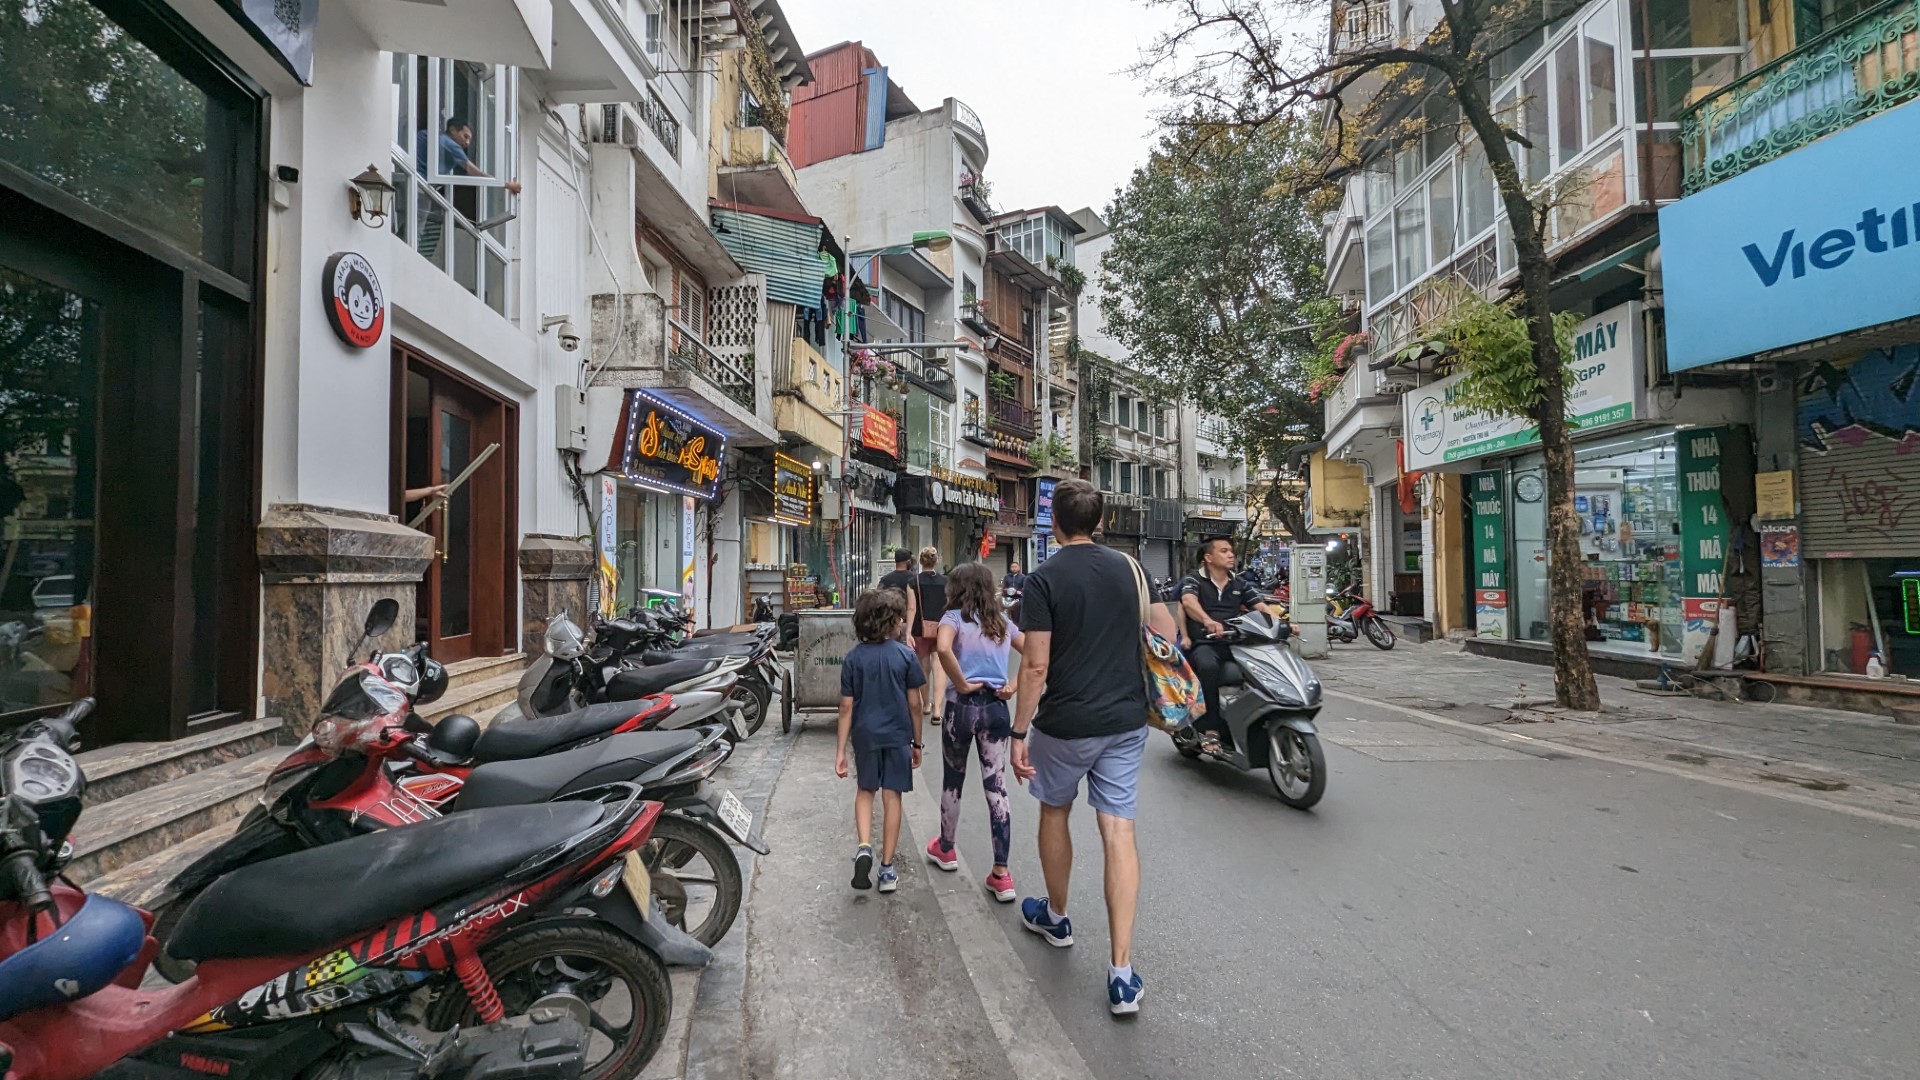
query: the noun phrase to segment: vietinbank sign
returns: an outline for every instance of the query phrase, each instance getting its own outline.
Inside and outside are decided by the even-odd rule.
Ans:
[[[1920,104],[1908,103],[1692,195],[1659,211],[1669,370],[1685,370],[1920,315],[1920,178],[1896,162],[1920,143]]]
[[[1645,351],[1641,305],[1630,301],[1589,318],[1576,326],[1571,366],[1573,381],[1567,392],[1568,424],[1583,431],[1629,421],[1646,414],[1641,390]],[[1539,441],[1538,429],[1527,419],[1486,413],[1468,408],[1459,399],[1463,375],[1454,375],[1403,395],[1403,432],[1407,459],[1403,468],[1409,472],[1454,466],[1465,469],[1484,456],[1526,447]]]

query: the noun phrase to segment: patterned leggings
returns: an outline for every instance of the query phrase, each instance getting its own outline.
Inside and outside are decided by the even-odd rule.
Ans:
[[[962,789],[967,773],[969,744],[975,744],[982,767],[982,786],[987,797],[995,865],[1006,865],[1010,841],[1010,815],[1006,781],[1011,735],[1010,717],[1007,703],[986,690],[947,704],[942,732],[943,754],[943,788],[941,802],[940,842],[943,849],[952,850],[960,809]]]

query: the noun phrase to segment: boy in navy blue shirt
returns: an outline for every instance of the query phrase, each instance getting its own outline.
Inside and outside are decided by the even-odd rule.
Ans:
[[[906,597],[896,589],[865,589],[854,605],[854,627],[860,642],[843,658],[835,774],[847,778],[850,741],[857,779],[855,819],[859,842],[855,857],[852,888],[863,890],[874,887],[871,834],[874,793],[883,790],[884,832],[878,891],[895,892],[898,878],[893,866],[902,815],[901,793],[912,790],[913,771],[921,765],[921,690],[926,678],[912,650],[898,638],[907,615]]]

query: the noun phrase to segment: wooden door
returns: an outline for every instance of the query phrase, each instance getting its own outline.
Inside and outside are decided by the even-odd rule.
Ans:
[[[510,405],[420,357],[409,355],[402,373],[404,424],[403,485],[406,490],[450,484],[494,442],[500,448],[419,527],[434,539],[434,554],[420,587],[418,602],[419,632],[437,659],[446,662],[505,653],[517,637],[510,629],[517,612],[517,564],[514,540],[514,411]],[[406,503],[408,521],[425,504]]]

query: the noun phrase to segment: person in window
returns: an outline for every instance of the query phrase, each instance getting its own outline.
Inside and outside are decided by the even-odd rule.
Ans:
[[[444,175],[461,175],[479,177],[489,177],[487,173],[474,163],[469,153],[474,141],[474,131],[470,122],[463,116],[455,115],[449,119],[439,139],[440,161],[439,172]],[[509,179],[503,185],[506,190],[516,195],[520,194],[521,186],[517,181]]]

